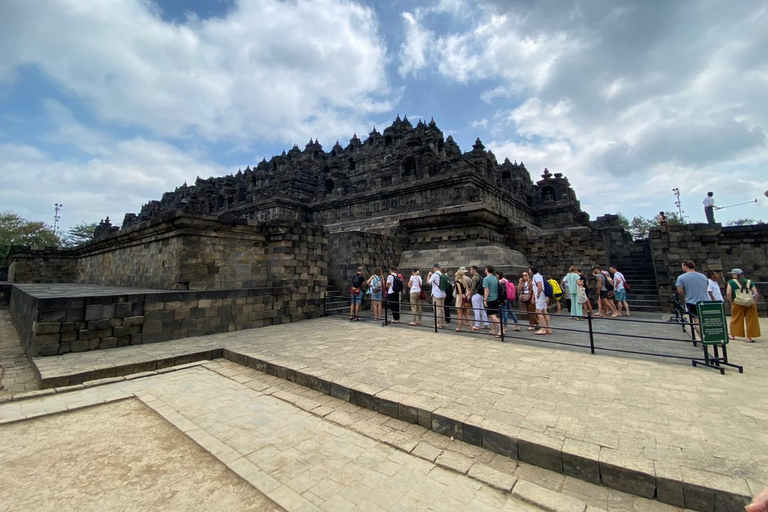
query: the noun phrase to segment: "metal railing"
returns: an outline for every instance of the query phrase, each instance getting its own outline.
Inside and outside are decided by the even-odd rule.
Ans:
[[[495,311],[500,317],[494,321],[489,318],[488,325],[493,324],[499,341],[518,340],[570,347],[587,350],[592,354],[607,353],[627,354],[627,355],[688,361],[695,367],[701,366],[714,369],[724,375],[726,367],[736,368],[743,374],[743,367],[729,362],[726,345],[704,345],[699,338],[693,315],[673,296],[674,311],[668,320],[652,320],[644,318],[595,316],[590,312],[579,319],[584,321],[585,329],[550,325],[549,329],[554,333],[570,334],[584,342],[580,343],[570,339],[551,339],[544,335],[525,335],[531,330],[509,332],[503,323],[501,309]],[[484,308],[464,307],[453,305],[444,305],[442,315],[429,298],[421,301],[424,319],[429,319],[429,325],[400,324],[424,329],[428,328],[436,333],[445,332],[440,326],[439,317],[452,317],[451,313],[462,309],[472,316],[475,311],[489,311]],[[639,340],[646,343],[680,347],[684,344],[690,346],[690,350],[702,350],[701,355],[686,354],[679,350],[640,350],[624,347],[617,347],[604,341],[608,340]],[[683,336],[674,336],[672,332],[659,335],[637,334],[622,332],[617,327],[621,324],[635,324],[642,327],[664,326],[663,331],[671,330],[678,325]],[[337,314],[349,310],[350,300],[341,298],[326,303],[326,314]],[[507,311],[520,319],[528,317],[530,326],[530,315],[542,316],[546,313],[533,312],[526,309],[512,308]],[[382,327],[391,326],[389,302],[385,296],[382,301]],[[491,334],[482,330],[457,331],[455,335],[487,336]],[[412,317],[408,302],[399,300],[400,307],[404,305],[398,316]],[[555,313],[546,311],[550,318],[576,318],[568,313]],[[475,320],[471,318],[467,323],[474,324]],[[347,305],[339,307],[343,303]]]

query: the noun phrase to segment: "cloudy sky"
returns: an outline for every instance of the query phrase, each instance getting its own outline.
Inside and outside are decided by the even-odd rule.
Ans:
[[[545,168],[567,175],[592,219],[604,213],[651,216],[660,210],[675,210],[672,187],[680,187],[685,214],[694,222],[704,221],[701,200],[710,189],[721,206],[759,198],[758,204],[718,211],[718,221],[747,217],[768,220],[768,77],[768,4],[760,0],[721,1],[713,0],[480,0],[391,1],[312,0],[3,0],[0,4],[0,211],[12,210],[30,219],[52,221],[54,202],[63,203],[63,227],[110,217],[116,221],[186,181],[231,173],[316,136],[327,149],[335,142],[388,126],[399,112],[414,120],[431,117],[467,151],[477,136],[499,157],[524,162],[535,180]]]

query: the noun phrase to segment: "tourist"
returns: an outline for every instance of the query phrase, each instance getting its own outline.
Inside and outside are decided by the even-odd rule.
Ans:
[[[444,305],[444,316],[446,324],[451,322],[451,308],[455,305],[454,290],[454,286],[449,277],[449,273],[447,269],[443,269],[443,282],[446,282],[447,285],[444,290],[446,294]]]
[[[547,281],[553,289],[553,297],[556,302],[556,310],[558,314],[561,313],[562,308],[561,301],[563,297],[563,291],[560,286],[558,282],[551,276],[546,276],[548,277]]]
[[[746,341],[750,343],[754,342],[754,338],[762,336],[758,318],[757,305],[758,294],[754,283],[746,277],[741,269],[735,268],[730,271],[732,279],[728,281],[726,292],[731,308],[730,338],[741,337],[746,337]]]
[[[708,192],[706,197],[703,202],[705,214],[708,224],[711,225],[717,224],[714,217],[714,210],[719,209],[714,203],[713,192]]]
[[[388,308],[392,311],[393,323],[399,323],[400,317],[400,295],[403,290],[403,283],[402,276],[398,275],[396,267],[391,267],[389,276],[387,278],[387,295],[386,299]]]
[[[593,274],[595,277],[595,291],[598,298],[598,313],[594,316],[609,316],[609,311],[611,317],[617,317],[618,315],[616,308],[609,296],[609,285],[611,286],[608,280],[609,278],[603,273],[599,267],[595,266],[593,269]]]
[[[524,305],[527,312],[527,317],[529,324],[528,331],[534,331],[538,325],[538,320],[535,311],[535,302],[533,299],[533,285],[528,272],[523,272],[518,284],[519,298],[519,302]]]
[[[613,275],[614,297],[614,302],[617,307],[617,312],[619,316],[623,316],[622,310],[625,308],[627,317],[631,316],[629,306],[626,299],[627,291],[627,283],[623,273],[619,272],[615,266],[611,266],[609,269]]]
[[[548,312],[548,303],[549,299],[545,293],[544,279],[537,267],[533,266],[529,268],[529,272],[533,277],[531,278],[533,290],[533,298],[540,328],[540,329],[533,334],[539,335],[552,334],[550,319]]]
[[[375,320],[383,320],[382,311],[383,279],[381,268],[376,268],[370,277],[367,282],[370,293],[371,309],[374,319]]]
[[[688,312],[692,319],[693,324],[698,328],[698,318],[697,303],[711,300],[708,294],[708,280],[703,274],[696,272],[694,262],[690,260],[685,260],[682,264],[682,269],[684,273],[678,277],[675,285],[680,296],[684,297]]]
[[[559,284],[562,291],[563,301],[564,306],[567,311],[570,311],[571,307],[570,289],[567,282],[567,273],[561,280]]]
[[[582,315],[583,315],[582,306],[579,300],[579,291],[583,286],[583,282],[578,273],[576,266],[571,266],[568,273],[564,279],[568,288],[570,297],[570,314],[572,319],[581,319]]]
[[[519,320],[513,309],[513,303],[516,297],[516,292],[514,284],[512,282],[505,278],[503,272],[499,271],[496,271],[496,275],[500,286],[505,288],[506,296],[503,304],[500,302],[504,332],[507,333],[508,321],[511,316],[515,326],[512,330],[516,331],[520,331]]]
[[[444,311],[443,311],[446,292],[440,288],[440,284],[442,275],[439,264],[435,263],[432,270],[428,275],[428,281],[432,286],[433,311],[437,318],[437,327],[441,329],[445,327]]]
[[[499,282],[494,273],[494,268],[488,265],[485,269],[485,276],[483,279],[484,300],[483,304],[487,311],[488,317],[491,324],[490,332],[492,335],[501,336],[501,324],[498,317],[499,305],[499,296],[498,292],[499,286]]]
[[[708,287],[708,295],[712,301],[718,301],[722,302],[724,301],[719,284],[719,275],[714,271],[707,271],[706,274],[709,282]]]
[[[481,320],[483,329],[488,329],[489,327],[487,314],[483,304],[483,293],[482,280],[478,271],[478,267],[473,265],[470,269],[472,284],[471,290],[472,294],[471,299],[472,306],[474,313],[474,318],[475,322],[471,330],[474,331],[481,329]]]
[[[350,289],[350,294],[351,298],[350,303],[349,319],[352,320],[359,321],[359,311],[361,306],[363,294],[363,285],[366,281],[363,275],[363,267],[358,267],[356,274],[353,276]]]
[[[412,321],[408,324],[414,326],[422,324],[422,307],[421,303],[422,279],[418,269],[413,269],[408,283],[408,287],[410,292],[410,298]]]
[[[457,307],[458,325],[456,331],[462,331],[462,326],[466,326],[471,331],[470,313],[471,301],[471,292],[472,280],[466,274],[466,268],[462,266],[457,271],[455,275],[456,303]]]
[[[583,287],[585,296],[586,296],[587,300],[581,303],[584,310],[584,316],[590,315],[594,316],[594,312],[589,295],[590,295],[590,288],[588,284],[588,280],[581,267],[577,267],[577,272],[582,282],[581,286]]]

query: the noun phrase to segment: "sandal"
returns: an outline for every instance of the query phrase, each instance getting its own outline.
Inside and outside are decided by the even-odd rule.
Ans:
[[[511,330],[515,331],[521,331],[520,327],[516,327]]]
[[[542,329],[540,329],[533,334],[538,335],[545,335],[547,334],[546,330]]]
[[[530,331],[535,331],[536,329],[536,327],[528,327],[527,330]]]

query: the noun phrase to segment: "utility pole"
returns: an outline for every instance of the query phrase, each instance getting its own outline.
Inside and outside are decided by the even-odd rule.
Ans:
[[[684,223],[684,218],[683,216],[684,212],[682,209],[682,204],[680,198],[680,192],[679,188],[676,187],[672,189],[672,191],[676,198],[675,206],[677,207],[680,220],[681,223]]]
[[[55,203],[55,208],[54,223],[53,228],[54,234],[56,234],[58,230],[58,223],[61,218],[60,213],[61,209],[63,208],[63,204]]]

